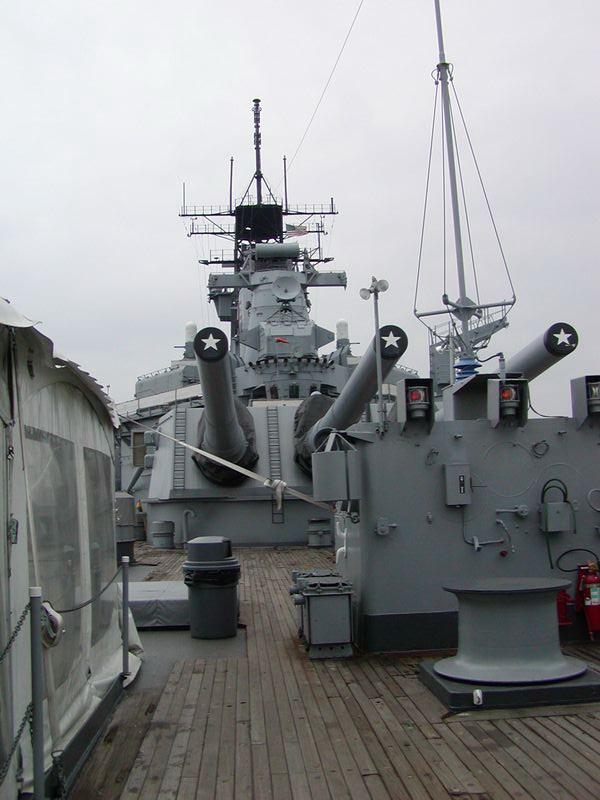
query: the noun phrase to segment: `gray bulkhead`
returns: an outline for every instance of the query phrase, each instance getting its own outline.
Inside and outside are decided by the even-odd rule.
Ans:
[[[359,456],[359,522],[340,514],[336,526],[337,566],[354,585],[356,640],[365,650],[416,650],[449,647],[456,644],[456,598],[442,588],[449,583],[487,577],[575,576],[556,569],[556,560],[569,549],[584,548],[600,554],[600,479],[598,443],[598,422],[589,420],[580,426],[574,418],[531,419],[523,425],[504,421],[493,427],[488,419],[439,420],[430,428],[425,420],[404,426],[392,421],[384,438],[373,437],[373,441],[351,440]],[[568,491],[568,504],[562,504],[562,492],[550,492],[545,499],[557,502],[558,530],[546,533],[541,519],[542,489],[550,479],[562,480]],[[559,564],[568,570],[592,557],[587,552],[568,553]],[[353,429],[374,432],[374,424],[359,424]]]
[[[192,460],[193,452],[164,437],[156,436],[157,449],[154,454],[147,507],[149,527],[153,521],[170,520],[175,523],[175,544],[183,544],[187,539],[202,535],[223,535],[231,539],[234,545],[292,543],[306,543],[309,522],[312,518],[326,516],[326,512],[287,497],[280,512],[276,507],[272,491],[249,479],[237,487],[219,486],[207,479]],[[294,460],[293,423],[297,402],[274,404],[259,404],[248,409],[254,421],[259,459],[255,471],[269,477],[278,477],[294,488],[312,495],[311,481],[300,469]],[[197,431],[204,409],[181,403],[161,419],[161,429],[169,436],[175,436],[176,422],[178,427],[177,438],[197,445]]]

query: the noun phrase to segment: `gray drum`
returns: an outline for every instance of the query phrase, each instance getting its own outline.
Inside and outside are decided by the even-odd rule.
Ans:
[[[164,549],[174,549],[174,521],[153,521],[151,524],[151,539],[153,547]]]
[[[232,556],[231,541],[227,538],[216,536],[206,536],[193,538],[187,543],[188,559],[183,565],[184,581],[188,588],[190,627],[191,637],[201,639],[226,638],[235,636],[237,632],[238,610],[238,586],[240,574],[240,565],[238,559]]]

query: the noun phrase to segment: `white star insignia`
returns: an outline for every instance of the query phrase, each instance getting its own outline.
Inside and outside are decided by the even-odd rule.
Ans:
[[[208,338],[200,340],[205,343],[205,350],[212,349],[218,350],[217,344],[221,341],[221,339],[215,338],[211,332]]]
[[[557,345],[570,345],[570,339],[572,335],[571,333],[566,333],[562,327],[560,331],[561,332],[553,334],[557,339]]]
[[[381,339],[385,342],[385,347],[398,347],[398,342],[401,337],[399,336],[395,336],[391,330],[386,336],[381,335]]]

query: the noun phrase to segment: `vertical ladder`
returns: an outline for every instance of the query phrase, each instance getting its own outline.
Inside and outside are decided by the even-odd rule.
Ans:
[[[173,477],[173,490],[181,490],[185,489],[185,472],[186,448],[176,442],[174,446]],[[185,441],[186,433],[186,425],[187,405],[175,405],[175,420],[174,437],[180,441]]]
[[[278,408],[270,405],[266,410],[267,416],[267,434],[269,461],[269,474],[271,479],[282,479],[282,473]],[[273,496],[272,503],[272,522],[275,524],[284,524],[284,515],[283,508],[278,511],[275,500]]]

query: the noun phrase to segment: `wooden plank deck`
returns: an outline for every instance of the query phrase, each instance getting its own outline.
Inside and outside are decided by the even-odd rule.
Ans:
[[[240,585],[241,621],[246,624],[247,652],[243,658],[177,661],[148,724],[124,786],[120,762],[121,784],[110,793],[103,778],[102,793],[81,793],[77,796],[186,800],[194,798],[300,800],[350,799],[435,800],[530,800],[600,798],[597,765],[600,758],[600,704],[472,712],[450,716],[438,700],[417,680],[417,657],[389,655],[356,657],[349,660],[310,661],[298,640],[294,607],[288,595],[291,570],[331,567],[331,553],[299,548],[235,548],[243,566]],[[180,579],[183,554],[140,549],[138,559],[162,561],[149,579]],[[573,653],[600,669],[600,644],[575,647]],[[95,753],[88,771],[100,782],[102,773]]]

